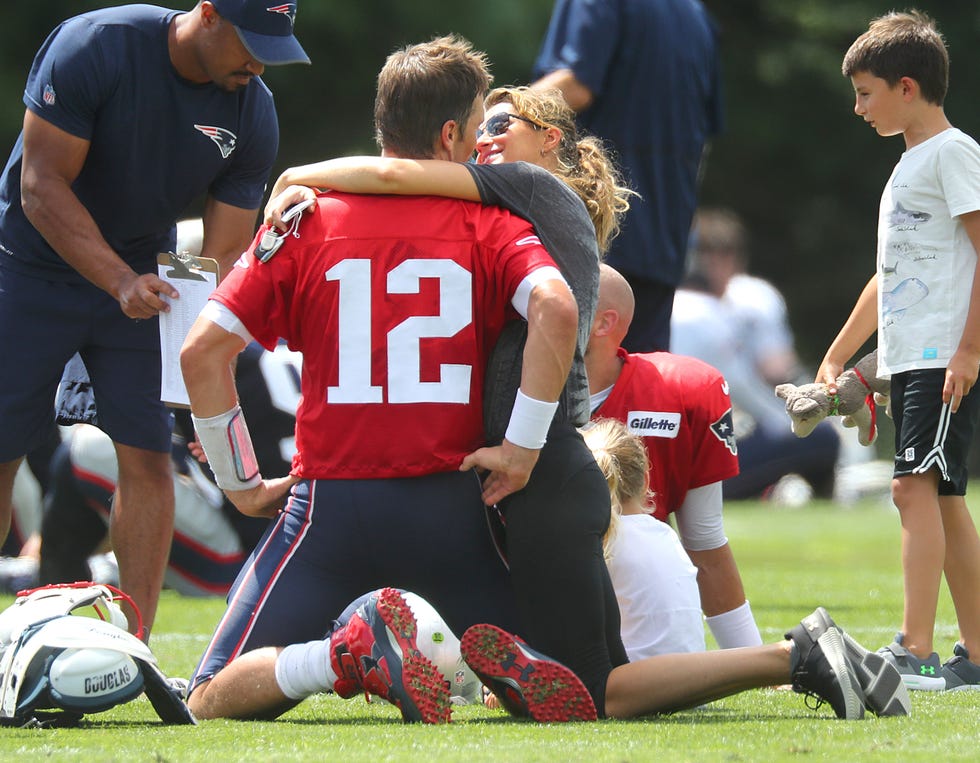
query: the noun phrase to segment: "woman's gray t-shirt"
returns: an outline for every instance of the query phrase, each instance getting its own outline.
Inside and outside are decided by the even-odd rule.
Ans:
[[[478,187],[483,203],[502,207],[532,223],[539,237],[567,281],[577,301],[579,314],[577,347],[569,376],[561,396],[554,421],[582,427],[589,419],[589,390],[584,361],[585,350],[590,334],[598,297],[599,257],[595,231],[584,204],[569,186],[543,168],[524,162],[494,165],[466,164]],[[484,382],[484,419],[488,443],[499,443],[503,438],[521,379],[522,357],[527,335],[526,321],[516,320],[506,325],[492,352]]]

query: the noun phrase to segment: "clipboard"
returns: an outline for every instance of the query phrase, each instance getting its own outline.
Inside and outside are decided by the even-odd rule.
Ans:
[[[197,257],[189,254],[166,252],[157,255],[158,277],[172,285],[179,292],[179,297],[173,300],[165,296],[160,297],[170,305],[170,311],[159,313],[159,327],[162,365],[161,388],[161,400],[171,406],[189,408],[190,403],[180,367],[179,357],[181,348],[191,327],[219,282],[218,262],[214,259]]]

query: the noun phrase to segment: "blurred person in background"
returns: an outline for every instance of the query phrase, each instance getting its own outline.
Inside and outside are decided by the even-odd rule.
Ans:
[[[775,396],[774,385],[765,373],[789,373],[796,353],[788,354],[785,340],[756,342],[752,325],[762,320],[753,307],[735,305],[727,291],[732,276],[738,272],[743,229],[730,214],[709,212],[705,217],[705,232],[702,236],[700,214],[696,216],[688,274],[675,296],[672,324],[671,352],[698,358],[719,370],[726,380],[733,405],[733,420],[738,447],[739,474],[724,482],[724,496],[730,499],[755,498],[767,493],[775,502],[798,506],[814,496],[829,498],[834,494],[835,471],[842,442],[836,426],[829,420],[820,423],[807,438],[797,438],[792,432],[784,404]],[[787,330],[777,328],[768,335],[785,335]],[[768,355],[773,346],[781,349]],[[758,357],[769,358],[761,364]]]
[[[638,193],[605,260],[627,278],[636,296],[637,313],[623,346],[634,353],[669,349],[674,290],[684,277],[688,238],[707,147],[722,126],[721,84],[717,29],[700,0],[557,0],[532,76],[534,89],[558,88],[578,115],[579,126],[605,141],[632,189]]]
[[[734,329],[738,358],[731,361],[745,372],[732,395],[742,402],[742,413],[756,411],[754,417],[763,422],[772,421],[777,432],[782,423],[789,424],[782,403],[776,405],[769,399],[775,386],[785,382],[804,384],[811,378],[798,357],[785,299],[773,283],[749,271],[750,263],[751,237],[741,217],[732,209],[704,207],[696,212],[691,240],[691,271],[702,278],[711,294],[718,296]],[[846,504],[866,496],[887,497],[891,472],[891,462],[878,458],[876,448],[860,445],[852,430],[844,427],[840,417],[829,417],[816,435],[828,454],[832,447],[827,430],[833,428],[840,440],[832,492],[833,500]],[[797,502],[812,492],[814,485],[794,474],[781,478],[771,495],[776,501]],[[752,460],[765,439],[750,440],[740,449],[745,459]],[[790,444],[789,453],[794,460],[800,445]],[[783,417],[777,417],[776,410],[783,411]],[[826,489],[819,492],[826,498]]]

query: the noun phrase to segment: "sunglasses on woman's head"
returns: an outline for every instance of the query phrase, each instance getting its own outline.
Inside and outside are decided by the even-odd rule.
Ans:
[[[503,134],[508,130],[511,119],[518,119],[526,122],[532,125],[536,129],[542,129],[542,127],[530,119],[516,114],[501,112],[487,119],[483,127],[477,130],[477,137],[480,138],[484,133],[494,138]]]

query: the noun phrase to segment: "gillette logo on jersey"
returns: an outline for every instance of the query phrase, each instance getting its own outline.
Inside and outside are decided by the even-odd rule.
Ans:
[[[659,437],[672,439],[677,437],[680,429],[681,413],[671,412],[629,411],[626,418],[629,430],[633,434],[643,437]]]

